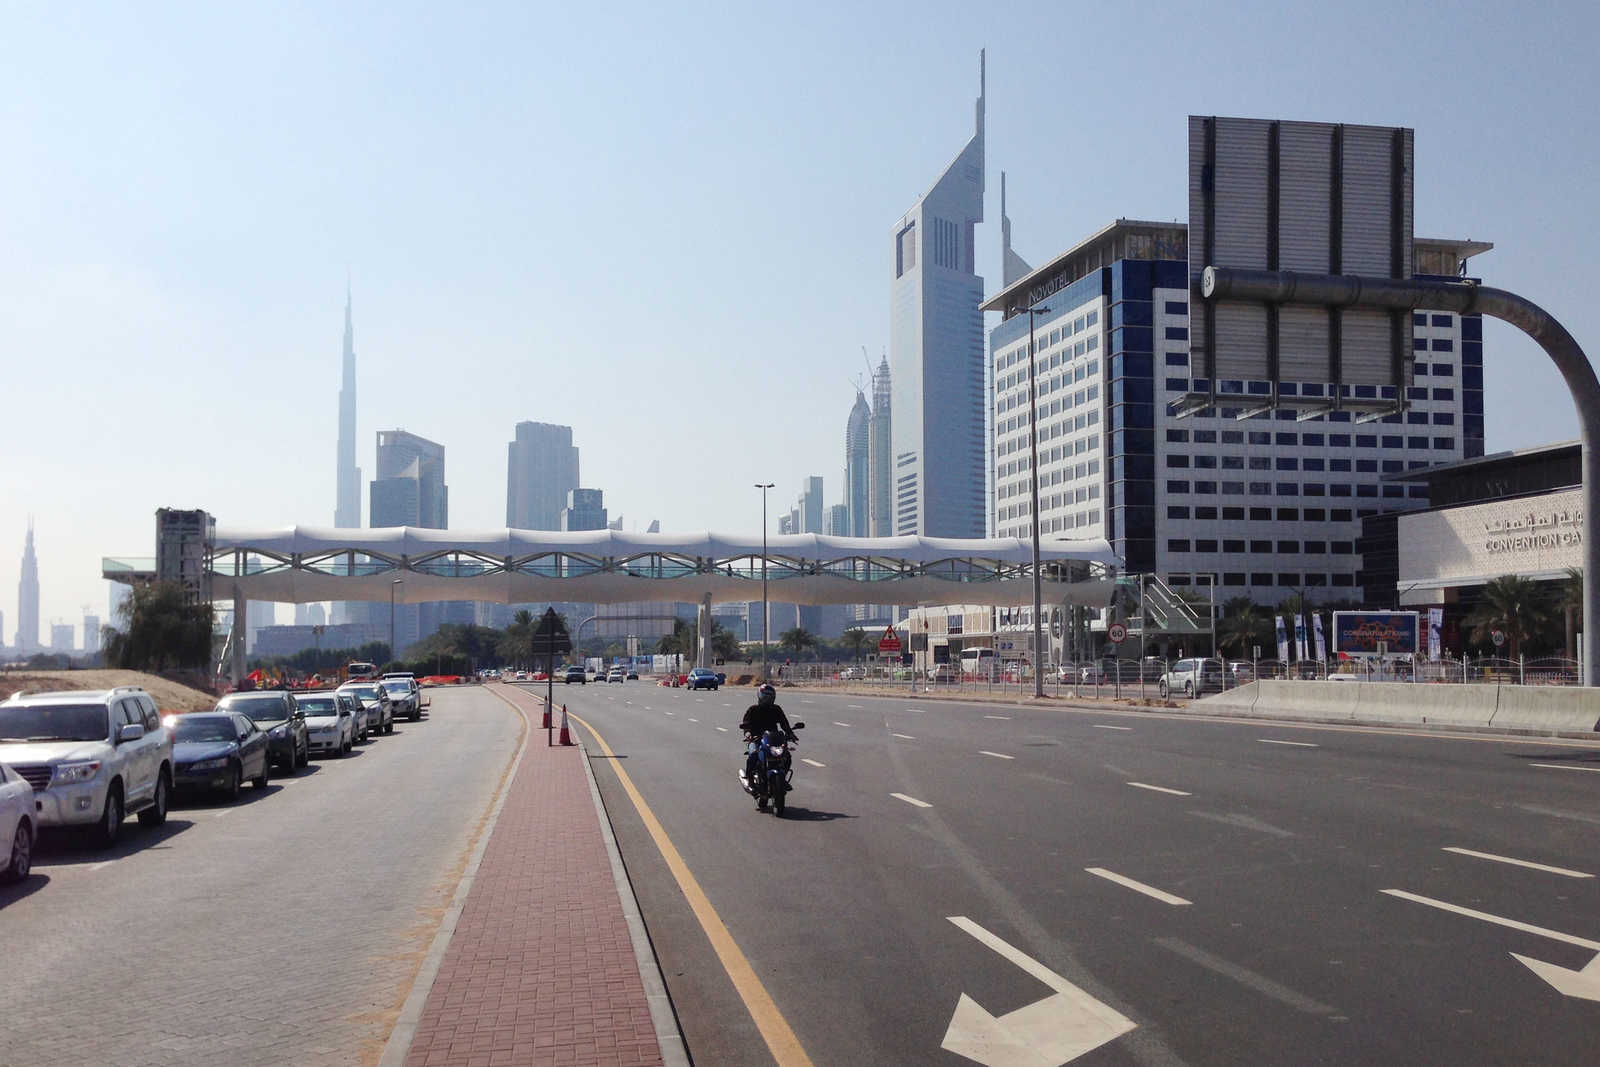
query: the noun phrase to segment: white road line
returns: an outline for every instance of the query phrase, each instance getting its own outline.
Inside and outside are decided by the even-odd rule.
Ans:
[[[1397,889],[1384,889],[1381,893],[1514,929],[1547,937],[1558,941],[1593,950],[1600,950],[1600,942],[1594,941],[1483,912]]]
[[[985,715],[983,718],[993,720],[1009,720],[1011,716],[993,715]]]
[[[801,762],[817,768],[824,768],[826,764],[807,758],[802,758]]]
[[[224,809],[213,814],[212,818],[221,818],[231,813],[232,809]]]
[[[690,717],[687,721],[693,723],[697,723],[700,721],[696,718]]]
[[[922,808],[932,808],[931,804],[927,802],[911,797],[902,793],[895,792],[890,794],[894,798],[899,799],[914,806]]]
[[[664,712],[666,715],[671,716],[675,715],[674,711],[668,710]]]
[[[916,739],[912,736],[898,733],[893,733],[892,736],[897,738],[906,739]]]
[[[720,732],[728,732],[728,728],[720,726],[717,726],[716,729]]]
[[[97,871],[110,865],[113,861],[102,861],[90,865],[85,868],[88,871]]]
[[[1132,781],[1128,781],[1126,784],[1133,787],[1179,796],[1192,796],[1193,794],[1189,792]]]
[[[847,704],[847,709],[858,710],[864,710],[864,706],[851,704]]]
[[[652,706],[645,705],[643,706],[644,710],[653,710]]]
[[[1537,763],[1530,763],[1529,766],[1550,769],[1557,769],[1579,771],[1585,771],[1593,773],[1600,773],[1600,767],[1581,767],[1557,764]]]
[[[1302,747],[1320,747],[1318,744],[1283,740],[1269,739],[1257,739],[1257,743],[1263,743],[1287,746]]]
[[[980,750],[980,754],[991,757],[1007,760],[1012,760],[1016,757],[986,750]]]
[[[1132,731],[1133,728],[1129,727],[1104,724],[1090,724],[1095,728],[1119,731]]]
[[[1595,877],[1591,874],[1574,870],[1483,852],[1448,845],[1441,850],[1465,856],[1500,862],[1572,878],[1585,879]]]
[[[844,722],[834,721],[832,724],[836,726],[845,727],[850,727],[851,724]]]
[[[1105,879],[1173,906],[1189,906],[1190,901],[1147,885],[1103,868],[1085,868],[1086,872]]]
[[[905,711],[912,713],[916,713],[921,714],[926,713],[925,709],[917,708],[906,708]]]

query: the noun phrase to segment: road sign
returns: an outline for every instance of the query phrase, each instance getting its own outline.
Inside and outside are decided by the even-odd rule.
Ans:
[[[570,637],[560,615],[551,607],[542,616],[531,638],[531,653],[541,656],[563,655],[572,652],[572,646]]]
[[[902,642],[890,625],[885,631],[878,644],[878,652],[883,653],[898,653],[902,651]]]
[[[1120,643],[1126,639],[1127,635],[1126,627],[1121,623],[1112,623],[1109,627],[1107,633],[1108,639],[1113,643]]]
[[[1503,646],[1506,642],[1506,634],[1501,629],[1496,629],[1491,632],[1491,639],[1493,643],[1497,648]]]

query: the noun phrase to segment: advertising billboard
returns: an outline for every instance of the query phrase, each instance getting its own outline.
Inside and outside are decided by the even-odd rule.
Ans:
[[[1371,656],[1379,654],[1379,642],[1384,643],[1388,654],[1402,654],[1415,655],[1419,653],[1419,612],[1407,612],[1335,611],[1333,615],[1333,638],[1335,654],[1341,656]]]

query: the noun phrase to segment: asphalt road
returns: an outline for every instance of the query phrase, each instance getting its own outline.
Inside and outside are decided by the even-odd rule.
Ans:
[[[580,726],[692,1055],[698,1065],[772,1063],[761,1033],[616,773],[627,774],[814,1064],[972,1062],[942,1047],[956,1015],[972,1058],[991,1063],[1592,1063],[1600,1043],[1600,963],[1571,981],[1594,1000],[1562,993],[1511,954],[1578,972],[1600,953],[1600,877],[1600,851],[1600,745],[1410,735],[1391,731],[1211,721],[1105,709],[1080,711],[783,691],[790,719],[805,719],[796,774],[787,817],[758,814],[735,780],[742,759],[737,724],[750,691],[691,692],[634,684],[561,688],[557,695],[613,748],[610,759]]]
[[[342,760],[318,759],[294,777],[273,776],[266,791],[246,790],[237,805],[206,797],[177,799],[164,826],[152,831],[129,818],[121,842],[110,852],[96,851],[74,835],[45,833],[30,879],[0,892],[0,1064],[355,1064],[376,1062],[521,734],[521,718],[501,700],[479,689],[429,690],[432,706],[420,723],[402,722]]]

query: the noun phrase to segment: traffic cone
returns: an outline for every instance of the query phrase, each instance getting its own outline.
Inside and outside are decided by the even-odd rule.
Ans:
[[[543,719],[541,728],[549,729],[551,725],[551,704],[546,700],[543,713]]]
[[[572,745],[567,722],[567,710],[565,705],[563,705],[562,716],[559,735],[559,744],[563,746],[568,746]]]

